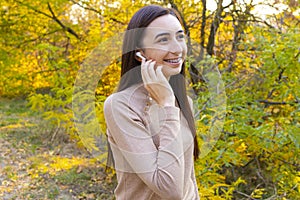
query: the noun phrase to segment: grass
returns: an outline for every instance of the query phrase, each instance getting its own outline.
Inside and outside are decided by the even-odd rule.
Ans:
[[[68,172],[63,172],[58,174],[54,177],[56,181],[60,183],[60,184],[67,185],[75,183],[78,184],[85,184],[83,183],[87,181],[92,179],[91,174],[87,173],[88,172],[77,173],[77,169],[75,168],[71,168],[73,169],[66,171]]]
[[[104,169],[83,149],[78,147],[74,141],[70,140],[67,134],[61,129],[53,141],[50,141],[54,132],[57,128],[46,121],[44,121],[40,113],[31,111],[27,104],[26,100],[16,100],[0,99],[0,195],[0,199],[6,200],[7,199],[25,200],[32,199],[61,199],[65,200],[72,199],[103,199],[107,200],[114,199],[113,194],[113,190],[115,186],[115,178],[113,174],[108,175],[104,173]],[[69,149],[64,151],[67,146]]]

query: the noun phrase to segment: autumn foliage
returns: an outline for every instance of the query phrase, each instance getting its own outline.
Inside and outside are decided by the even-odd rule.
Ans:
[[[256,12],[264,3],[233,1],[227,4],[220,0],[215,11],[207,8],[208,1],[135,1],[121,0],[117,1],[41,0],[34,1],[18,0],[5,0],[0,2],[0,33],[1,37],[0,50],[0,96],[10,98],[20,97],[28,99],[32,109],[43,112],[43,116],[57,127],[61,128],[72,138],[78,141],[78,145],[85,145],[73,122],[77,120],[73,112],[72,103],[74,96],[74,84],[81,67],[87,63],[87,59],[95,49],[109,41],[118,33],[122,33],[134,12],[143,6],[151,3],[172,7],[178,10],[184,18],[184,27],[189,37],[187,41],[190,50],[189,59],[190,67],[187,72],[187,79],[194,95],[195,110],[199,143],[204,144],[212,127],[216,112],[221,112],[214,103],[207,74],[213,69],[222,76],[223,90],[222,96],[226,94],[226,110],[221,111],[223,125],[218,130],[219,136],[208,154],[195,162],[195,169],[199,189],[202,199],[299,199],[300,193],[300,89],[300,60],[299,5],[297,1],[276,1],[269,3],[269,9],[276,8],[274,13],[262,15]],[[96,107],[95,115],[100,126],[99,133],[105,133],[105,124],[102,110],[104,99],[116,89],[120,74],[120,57],[114,57],[107,64],[99,63],[99,78],[91,94],[95,100],[81,113],[87,120],[91,118],[91,109]],[[93,133],[87,133],[88,149],[93,151],[97,149]]]

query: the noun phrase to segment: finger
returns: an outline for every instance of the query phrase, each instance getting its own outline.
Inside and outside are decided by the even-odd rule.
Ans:
[[[145,82],[145,74],[144,76],[145,72],[145,63],[142,59],[141,68],[141,74],[143,82]]]
[[[146,61],[141,67],[142,78],[144,83],[144,84],[148,84],[151,80],[151,77],[150,79],[148,71],[149,65],[149,63],[152,61]]]
[[[154,69],[156,62],[157,61],[154,61],[150,63],[148,69],[148,73],[151,80],[150,79],[151,83],[156,82],[157,78],[156,79],[156,74]]]
[[[145,74],[146,72],[145,73],[146,66],[146,62],[142,60],[141,67],[141,74],[143,82],[147,81],[146,80],[146,76]]]
[[[145,64],[146,60],[143,56],[142,59],[141,65]]]
[[[142,62],[146,62],[146,58],[144,56],[142,59]]]

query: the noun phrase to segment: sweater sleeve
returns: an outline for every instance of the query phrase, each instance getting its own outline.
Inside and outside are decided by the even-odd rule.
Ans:
[[[104,112],[108,131],[114,142],[110,142],[114,158],[116,171],[117,170],[125,172],[136,173],[150,189],[159,195],[162,199],[182,199],[183,193],[184,167],[182,139],[180,132],[180,110],[176,107],[162,107],[159,111],[163,117],[159,120],[160,125],[158,130],[159,138],[159,146],[158,148],[154,145],[151,134],[144,124],[140,116],[130,107],[125,102],[123,98],[109,98],[105,101],[104,108]]]

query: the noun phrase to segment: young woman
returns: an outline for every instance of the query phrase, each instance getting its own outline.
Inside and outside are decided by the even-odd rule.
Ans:
[[[199,152],[195,132],[195,127],[191,105],[186,93],[185,76],[185,60],[187,52],[185,37],[180,16],[172,9],[151,5],[140,9],[132,18],[127,28],[123,43],[121,79],[118,92],[108,97],[104,106],[104,112],[107,125],[107,135],[117,176],[118,184],[115,190],[116,200],[155,200],[163,199],[178,200],[192,200],[199,199],[198,191],[194,171],[194,161],[198,156]]]

